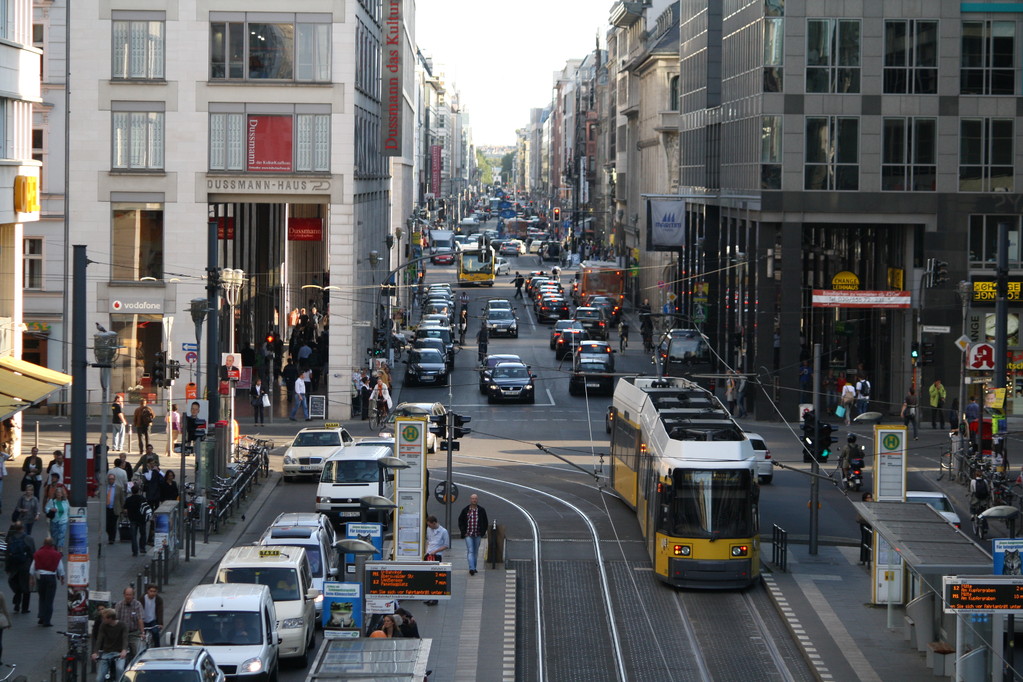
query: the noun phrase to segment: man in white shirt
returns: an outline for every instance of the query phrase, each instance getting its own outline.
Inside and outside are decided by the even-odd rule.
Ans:
[[[306,385],[303,374],[296,379],[294,386],[294,390],[295,396],[293,406],[289,415],[289,420],[296,421],[295,416],[300,404],[302,409],[303,414],[306,421],[310,420],[307,403],[306,389]]]

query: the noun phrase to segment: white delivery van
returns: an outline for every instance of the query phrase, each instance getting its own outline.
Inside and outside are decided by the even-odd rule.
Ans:
[[[325,462],[316,494],[316,510],[326,515],[333,521],[339,524],[360,520],[360,499],[368,495],[380,495],[393,499],[393,473],[377,464],[381,458],[393,456],[391,447],[381,446],[348,446],[337,450]]]
[[[297,658],[303,666],[308,663],[308,652],[315,649],[315,601],[321,592],[314,588],[310,566],[305,550],[299,547],[269,547],[251,545],[231,548],[220,562],[215,575],[215,584],[232,584],[241,583],[263,585],[269,588],[278,619],[277,627],[280,638],[280,658]]]
[[[227,676],[243,682],[260,682],[278,679],[279,655],[279,641],[276,611],[267,586],[252,584],[198,585],[187,596],[170,643],[174,646],[206,647],[218,668]]]
[[[455,252],[454,232],[450,230],[432,229],[429,234],[431,253],[435,254],[441,251]]]

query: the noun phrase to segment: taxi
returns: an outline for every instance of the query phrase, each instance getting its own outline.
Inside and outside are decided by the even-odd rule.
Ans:
[[[324,462],[337,448],[354,442],[354,439],[345,428],[338,423],[327,423],[322,427],[307,427],[299,431],[285,452],[283,460],[283,479],[287,482],[302,478],[318,479],[322,471]]]

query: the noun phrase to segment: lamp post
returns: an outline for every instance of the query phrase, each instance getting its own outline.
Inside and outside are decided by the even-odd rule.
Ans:
[[[96,362],[93,366],[100,369],[100,379],[103,397],[103,406],[101,410],[101,434],[99,451],[96,455],[96,464],[103,463],[101,467],[97,467],[96,476],[101,482],[102,495],[101,500],[106,500],[108,494],[106,473],[108,469],[107,452],[107,438],[110,400],[109,391],[111,368],[119,347],[119,337],[116,332],[108,331],[94,333],[94,353]],[[98,543],[97,590],[106,591],[106,563],[103,551],[102,515],[97,515],[97,522],[100,527],[97,533]]]
[[[968,352],[968,348],[962,352],[960,364],[960,376],[958,402],[958,407],[956,415],[956,430],[959,435],[959,452],[965,452],[966,444],[966,436],[963,432],[962,423],[962,416],[964,412],[966,399],[966,391],[965,387]],[[962,306],[962,335],[967,336],[967,319],[972,289],[971,282],[963,280],[957,284],[957,293],[960,298]]]
[[[200,398],[203,394],[201,385],[202,367],[201,347],[202,329],[208,310],[208,301],[204,298],[195,298],[190,301],[190,306],[189,311],[193,322],[195,326],[195,333],[197,353],[196,363],[196,396]]]
[[[244,271],[240,269],[225,268],[221,269],[221,284],[228,307],[228,353],[235,353],[235,331],[234,312],[245,277]],[[233,440],[235,416],[234,412],[235,382],[229,375],[227,379],[229,384],[227,404],[227,424],[229,439]]]

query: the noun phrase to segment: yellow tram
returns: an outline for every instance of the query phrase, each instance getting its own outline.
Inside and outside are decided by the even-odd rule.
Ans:
[[[688,379],[670,377],[624,377],[616,385],[611,416],[611,486],[636,513],[656,577],[676,587],[715,589],[747,587],[760,577],[760,546],[756,454],[748,438],[713,394]]]

